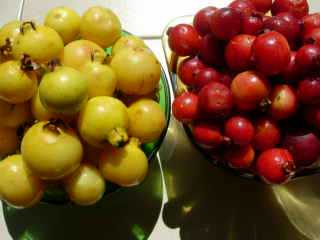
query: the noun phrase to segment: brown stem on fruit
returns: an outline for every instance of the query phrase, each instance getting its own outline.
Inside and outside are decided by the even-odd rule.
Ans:
[[[4,45],[0,47],[0,52],[2,56],[10,56],[12,53],[12,40],[10,38],[6,38],[5,43]]]
[[[128,141],[128,137],[127,133],[125,129],[120,127],[116,127],[118,128],[115,128],[109,132],[107,137],[108,141],[112,146],[117,147],[121,147],[125,145]]]
[[[46,64],[47,68],[50,72],[52,72],[57,68],[55,67],[61,66],[61,64],[60,59],[56,58],[54,59],[53,59]]]
[[[34,22],[30,21],[26,21],[25,23],[24,21],[20,27],[20,33],[23,34],[25,33],[26,27],[31,27],[35,32],[36,30],[36,26]]]
[[[70,127],[62,120],[60,119],[50,119],[43,127],[43,128],[55,133],[58,135],[61,134],[61,128],[65,129]]]
[[[265,98],[260,102],[259,106],[260,104],[260,110],[263,112],[267,112],[269,108],[269,107],[272,103],[270,99],[269,98]]]
[[[21,70],[26,71],[33,71],[37,70],[41,68],[40,65],[33,61],[29,55],[25,54],[23,54],[21,58]]]
[[[91,61],[94,62],[105,63],[106,59],[106,58],[100,51],[96,50],[94,50],[91,54]]]
[[[296,167],[294,163],[292,163],[286,162],[282,167],[283,170],[286,174],[287,175],[291,177],[295,174],[295,171]]]

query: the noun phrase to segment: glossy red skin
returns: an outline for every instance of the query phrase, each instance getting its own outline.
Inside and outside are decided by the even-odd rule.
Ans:
[[[243,34],[256,35],[260,34],[263,28],[263,16],[261,13],[257,12],[252,12],[251,14],[243,15],[241,23],[242,23],[242,28],[241,26],[242,31],[241,31]]]
[[[197,74],[202,70],[206,68],[205,64],[203,64],[201,60],[197,57],[193,57],[183,60],[180,64],[178,68],[178,75],[182,82],[187,85],[189,86],[193,86],[195,85],[197,80],[196,79]]]
[[[233,96],[234,102],[240,110],[252,110],[258,107],[262,100],[268,97],[270,90],[270,86],[268,80],[261,74],[255,71],[247,71],[237,75],[233,80],[231,84],[231,91]]]
[[[254,5],[257,11],[265,13],[267,12],[271,9],[272,5],[272,0],[251,0],[251,1]]]
[[[195,16],[193,20],[193,25],[196,30],[199,34],[199,35],[204,36],[209,33],[211,32],[210,22],[213,14],[217,9],[217,8],[212,6],[208,6],[198,11]]]
[[[177,120],[183,123],[189,123],[198,118],[199,113],[198,96],[194,94],[189,92],[185,92],[176,98],[175,99],[172,106],[173,112],[173,114]]]
[[[251,12],[256,10],[254,5],[253,4],[250,0],[234,0],[227,6],[229,7],[236,10],[240,11],[243,14],[247,14],[251,13]]]
[[[266,183],[277,184],[285,183],[290,179],[294,172],[295,168],[293,158],[289,151],[285,149],[279,148],[274,148],[265,151],[257,158],[256,168],[259,175]]]
[[[315,126],[318,129],[316,130],[320,130],[320,105],[311,105],[307,107],[304,112],[304,117],[308,124]]]
[[[298,88],[297,91],[299,101],[304,104],[316,104],[320,103],[320,77],[309,77],[299,82]]]
[[[257,69],[261,72],[266,75],[275,75],[283,72],[286,68],[290,60],[290,48],[288,42],[285,37],[281,34],[275,31],[271,31],[258,36],[255,41],[252,48],[253,50],[253,55]]]
[[[270,96],[271,104],[269,108],[269,113],[273,119],[278,120],[280,120],[285,119],[290,117],[297,112],[298,100],[294,89],[290,86],[285,84],[280,84],[282,85],[276,85],[272,90]]]
[[[224,47],[225,49],[224,43],[216,38],[211,34],[208,34],[201,39],[200,43],[199,52],[199,56],[202,61],[207,64],[212,66],[216,66],[219,67],[224,66]]]
[[[254,136],[254,129],[253,125],[249,119],[243,117],[237,116],[233,117],[232,117],[226,121],[225,126],[225,135],[231,139],[233,143],[239,145],[243,146],[249,144],[252,140]]]
[[[213,68],[206,68],[199,71],[199,72],[196,76],[196,81],[194,85],[196,88],[197,89],[199,90],[206,85],[211,82],[220,82],[221,80],[221,76],[223,75]]]
[[[232,38],[236,35],[240,33],[241,29],[241,13],[238,11],[231,8],[222,8],[214,12],[211,19],[211,30],[214,35],[219,39],[224,40],[229,40]]]
[[[240,71],[244,71],[249,69],[252,63],[252,47],[253,43],[256,38],[255,36],[251,35],[240,34],[231,39],[226,48],[225,53],[225,59],[229,68],[232,70],[240,72]]]
[[[192,130],[193,136],[196,142],[200,145],[205,148],[215,148],[219,146],[223,141],[223,137],[219,128],[217,125],[215,125],[203,122],[198,122],[193,125]]]
[[[230,88],[233,78],[231,75],[232,74],[227,73],[223,73],[220,79],[220,82]]]
[[[294,158],[295,165],[298,167],[307,167],[311,165],[317,161],[320,156],[320,142],[318,138],[315,134],[311,133],[305,133],[307,134],[299,135],[287,135],[284,140],[283,147],[289,150]]]
[[[255,127],[255,135],[253,140],[253,144],[254,148],[260,151],[264,151],[273,148],[278,144],[280,143],[280,131],[278,126],[276,122],[269,118],[261,118],[256,122]]]
[[[272,15],[277,15],[278,13],[285,12],[290,12],[296,17],[300,19],[307,15],[308,15],[309,10],[309,6],[307,0],[275,0],[273,4],[271,9],[272,13]]]
[[[216,82],[212,82],[203,87],[200,91],[198,95],[199,97],[199,101],[200,109],[202,110],[203,114],[207,115],[210,119],[210,117],[217,118],[224,117],[230,114],[233,105],[233,101],[231,92],[228,87],[221,83]]]
[[[315,44],[319,46],[320,46],[320,28],[314,28],[310,30],[305,32],[303,36],[303,43],[306,44]]]
[[[168,31],[168,42],[171,49],[174,52],[179,56],[193,56],[197,54],[198,52],[200,41],[200,37],[196,30],[195,30],[193,26],[186,24],[179,24],[170,28]]]
[[[320,26],[320,13],[316,13],[305,16],[302,20],[303,24],[303,31],[305,32],[309,31],[314,28],[319,28]]]
[[[254,160],[255,154],[255,152],[252,146],[250,145],[245,145],[247,146],[243,146],[230,149],[225,155],[225,159],[230,167],[235,169],[248,170],[252,165]]]
[[[285,81],[290,82],[291,82],[299,77],[300,73],[299,68],[297,65],[296,60],[296,52],[292,51],[291,51],[290,55],[290,59],[289,63],[286,68],[283,72],[282,75]]]
[[[317,71],[320,66],[320,47],[316,45],[310,44],[309,44],[302,47],[297,51],[296,59],[297,67],[300,69],[298,70],[307,73],[314,72],[312,71]]]

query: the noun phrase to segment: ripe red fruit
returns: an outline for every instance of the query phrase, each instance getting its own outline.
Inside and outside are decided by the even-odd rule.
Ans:
[[[300,74],[298,64],[297,66],[296,59],[296,52],[292,51],[291,51],[290,55],[290,59],[289,63],[286,68],[283,72],[282,75],[285,81],[290,82],[298,78]]]
[[[196,79],[194,86],[199,90],[206,85],[211,82],[220,82],[221,78],[221,74],[216,70],[213,68],[207,68],[200,70],[198,74],[197,72],[195,79]]]
[[[197,122],[193,125],[192,129],[192,133],[195,140],[198,144],[205,148],[214,148],[220,146],[223,141],[223,137],[219,128],[217,125],[207,123],[203,122]]]
[[[257,35],[262,32],[263,26],[263,14],[259,12],[253,12],[249,14],[247,14],[242,16],[242,33],[245,34],[253,35]]]
[[[200,40],[199,34],[197,32],[193,27],[193,26],[186,24],[179,24],[174,27],[171,27],[168,31],[168,42],[171,49],[174,52],[179,56],[193,56],[197,54],[198,52]]]
[[[256,168],[259,175],[266,183],[277,184],[285,183],[294,175],[295,167],[292,156],[288,150],[280,148],[274,148],[265,151],[259,156],[256,164]]]
[[[281,34],[275,31],[271,31],[258,36],[253,44],[253,54],[257,69],[263,73],[267,75],[275,75],[283,72],[286,68],[290,60],[290,48],[288,42],[285,37]]]
[[[220,79],[220,82],[225,85],[229,88],[230,88],[231,84],[231,83],[233,79],[232,75],[229,73],[223,73]]]
[[[212,6],[208,6],[198,11],[194,17],[193,21],[193,25],[196,30],[201,36],[205,36],[207,34],[211,32],[210,24],[211,18],[213,14],[217,9],[217,8]]]
[[[275,147],[280,141],[280,132],[279,128],[276,123],[276,122],[268,118],[261,118],[256,122],[255,135],[253,140],[253,144],[256,150],[264,151]]]
[[[251,35],[240,34],[231,39],[231,40],[227,46],[225,52],[225,59],[230,69],[236,71],[244,71],[249,69],[251,65],[252,61],[251,56],[252,58],[252,47],[253,43],[256,38],[255,36]]]
[[[270,88],[268,81],[263,75],[257,72],[253,71],[247,71],[237,75],[233,80],[231,86],[231,90],[234,102],[240,110],[252,110],[256,108],[264,99],[268,97]]]
[[[272,15],[275,15],[282,12],[289,12],[293,14],[296,17],[300,19],[307,15],[309,11],[309,6],[307,0],[275,0],[273,4],[271,9],[272,13]]]
[[[276,120],[280,120],[285,119],[290,117],[294,114],[296,113],[297,109],[298,102],[296,94],[293,88],[288,85],[284,84],[280,84],[282,85],[276,85],[272,90],[270,96],[271,104],[269,108],[269,112],[272,118]]]
[[[211,34],[208,34],[201,39],[200,43],[199,52],[199,56],[202,61],[209,65],[213,66],[217,66],[219,67],[224,65],[224,43],[216,38]]]
[[[314,28],[319,28],[320,26],[320,13],[316,13],[305,16],[302,20],[303,22],[303,31],[306,32],[307,32]]]
[[[243,14],[248,14],[255,10],[255,6],[253,4],[250,0],[234,0],[234,1],[230,3],[228,7],[239,11]]]
[[[310,44],[304,46],[297,51],[296,60],[299,71],[307,73],[315,71],[317,71],[320,66],[320,47],[316,45]]]
[[[320,142],[316,135],[312,133],[308,132],[310,133],[295,134],[291,135],[287,135],[284,140],[283,146],[290,151],[292,155],[294,158],[295,165],[298,167],[306,167],[311,165],[317,161],[320,155]]]
[[[231,91],[224,84],[216,82],[213,82],[208,84],[201,89],[199,93],[199,102],[200,108],[203,112],[204,114],[208,114],[210,118],[211,117],[224,117],[230,114],[232,107],[233,103]]]
[[[318,44],[316,45],[320,46],[320,28],[314,28],[310,30],[305,32],[303,36],[303,43],[306,44]]]
[[[254,5],[257,11],[265,13],[269,11],[271,8],[272,4],[272,0],[251,0],[251,1]]]
[[[222,8],[214,12],[211,19],[211,30],[214,35],[219,39],[224,40],[229,40],[236,35],[240,33],[241,29],[241,13],[238,11],[231,8]]]
[[[316,127],[318,131],[319,129],[320,131],[320,105],[311,105],[307,107],[304,112],[304,117],[308,124],[309,124]]]
[[[254,136],[254,129],[253,125],[250,121],[249,119],[243,117],[237,116],[233,117],[232,117],[226,121],[225,126],[225,135],[231,139],[233,143],[244,146],[245,145],[249,144],[252,140]]]
[[[307,104],[315,104],[320,103],[320,77],[309,77],[299,82],[297,93],[298,94],[298,98],[302,103]]]
[[[191,57],[184,60],[180,64],[178,68],[178,75],[182,82],[187,85],[189,86],[193,86],[195,85],[197,80],[196,79],[197,74],[202,70],[206,68],[206,67],[201,61],[198,57]]]
[[[231,168],[245,170],[250,169],[253,163],[255,156],[255,152],[252,146],[250,145],[246,145],[248,146],[238,146],[231,149],[226,153],[224,157],[228,164]]]
[[[172,106],[173,108],[173,114],[178,121],[185,123],[189,123],[196,119],[198,116],[199,111],[198,100],[198,96],[194,94],[189,92],[185,92],[176,98],[175,99]]]

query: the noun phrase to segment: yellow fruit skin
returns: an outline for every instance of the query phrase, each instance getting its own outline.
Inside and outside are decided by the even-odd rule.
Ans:
[[[159,63],[155,56],[146,48],[137,47],[135,48],[128,48],[124,49],[114,56],[111,61],[110,65],[113,69],[115,71],[118,82],[117,88],[122,92],[129,95],[145,95],[153,92],[158,85],[160,80],[161,68]]]
[[[165,128],[166,122],[165,116],[159,104],[153,100],[147,99],[141,99],[130,105],[128,109],[129,119],[130,123],[129,124],[129,130],[130,136],[138,138],[142,143],[146,143],[154,141],[158,139]]]
[[[78,129],[83,139],[93,146],[99,147],[103,147],[107,145],[110,133],[116,128],[120,128],[127,131],[129,125],[129,121],[127,109],[125,105],[119,100],[115,98],[106,96],[100,96],[92,98],[88,101],[86,105],[80,112],[78,120]]]
[[[24,163],[21,155],[12,155],[0,162],[0,197],[5,201],[11,205],[21,208],[26,207],[30,207],[40,201],[42,197],[44,189],[44,185],[42,181],[32,173],[28,170]]]
[[[20,28],[21,22],[17,20],[13,20],[4,25],[0,30],[0,46],[2,46],[6,44],[6,39],[9,38],[11,42],[14,42],[15,38],[19,35],[20,31]]]
[[[128,187],[137,185],[143,181],[147,174],[148,170],[148,160],[143,151],[134,143],[131,142],[122,148],[117,148],[107,147],[102,153],[100,158],[99,167],[100,170],[105,179],[124,187]]]
[[[46,16],[44,24],[49,27],[50,27],[59,33],[65,44],[75,40],[78,36],[79,34],[81,17],[73,10],[67,7],[56,7],[58,8],[51,9]]]
[[[0,158],[1,158],[9,154],[13,154],[14,153],[18,150],[19,144],[19,140],[17,134],[17,132],[15,128],[11,128],[2,126],[0,126]]]
[[[7,62],[0,64],[0,72],[1,76],[0,89],[0,99],[1,99],[13,104],[21,103],[27,101],[32,98],[36,91],[37,87],[37,79],[35,73],[27,73],[21,70],[21,64],[17,61],[7,61]]]
[[[10,106],[9,111],[2,115],[0,110],[0,125],[8,127],[16,128],[23,124],[24,123],[32,119],[29,102],[24,102],[26,103],[22,103],[13,105],[8,105]]]
[[[140,38],[133,35],[126,35],[128,36],[123,36],[118,39],[112,48],[112,54],[114,57],[117,53],[126,48],[144,47],[146,47],[146,46],[143,40]]]
[[[83,154],[83,150],[81,142],[72,129],[65,130],[58,127],[56,131],[46,127],[47,122],[43,121],[35,124],[27,131],[23,138],[21,145],[21,152],[24,160],[29,168],[38,176],[42,179],[51,180],[56,180],[61,179],[74,171],[79,167]]]
[[[89,62],[83,67],[82,71],[83,75],[87,78],[88,82],[88,97],[90,98],[98,96],[112,96],[116,88],[116,84],[117,82],[115,74],[111,67],[102,64],[98,62]]]
[[[41,103],[51,112],[67,114],[74,114],[78,112],[84,103],[87,99],[88,87],[88,82],[81,72],[69,67],[58,67],[54,72],[48,73],[44,75],[39,86],[39,94]]]
[[[105,191],[105,182],[103,177],[99,171],[92,165],[87,163],[83,163],[78,169],[65,179],[64,184],[65,189],[68,194],[70,199],[75,203],[79,205],[85,206],[92,205],[99,201],[102,197]]]
[[[62,65],[71,67],[80,71],[81,71],[84,65],[89,61],[91,61],[92,55],[94,52],[98,52],[101,56],[105,57],[106,55],[104,51],[100,46],[93,42],[86,40],[77,40],[70,43],[65,46],[60,57],[62,64]]]
[[[85,39],[92,41],[104,48],[108,47],[114,44],[121,35],[121,25],[120,21],[116,15],[109,9],[96,6],[98,7],[92,7],[87,10],[83,15],[81,20],[80,29],[80,36]]]
[[[51,28],[46,26],[38,25],[34,31],[31,27],[25,30],[24,34],[20,33],[16,39],[14,43],[13,51],[13,55],[15,59],[19,60],[23,54],[29,55],[34,61],[39,62],[46,62],[54,58],[57,58],[63,49],[64,45],[62,39],[56,31]]]

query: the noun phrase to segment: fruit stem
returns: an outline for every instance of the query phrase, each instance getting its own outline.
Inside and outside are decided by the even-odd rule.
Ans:
[[[25,54],[24,53],[21,59],[21,70],[26,71],[34,71],[39,69],[40,67],[40,65],[35,62],[31,59],[29,55]]]
[[[260,102],[259,106],[260,104],[260,108],[262,112],[267,112],[269,107],[272,103],[270,99],[269,98],[265,98]]]
[[[178,55],[173,52],[172,52],[169,64],[169,67],[172,72],[175,73],[177,72],[178,58],[179,58]]]
[[[35,31],[36,31],[36,27],[34,22],[30,21],[25,21],[25,23],[24,21],[20,27],[20,33],[23,34],[24,34],[26,29],[24,29],[28,26],[30,27]]]
[[[5,43],[4,45],[0,47],[0,52],[2,56],[10,56],[12,52],[12,40],[10,38],[6,38]]]
[[[127,142],[128,140],[128,136],[125,129],[120,127],[117,127],[115,128],[109,132],[107,138],[110,144],[115,147],[120,147],[124,146]]]
[[[61,64],[60,60],[56,58],[57,59],[53,59],[47,63],[47,69],[51,72],[52,72],[57,68],[55,67],[61,66]]]
[[[94,50],[91,54],[91,61],[94,62],[104,63],[106,60],[105,56],[100,52],[98,50]]]

